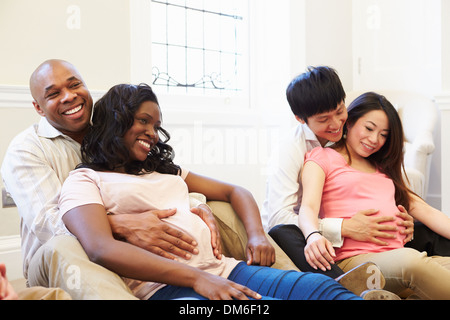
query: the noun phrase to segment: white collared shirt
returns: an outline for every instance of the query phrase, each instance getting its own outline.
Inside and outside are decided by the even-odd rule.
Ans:
[[[306,153],[316,147],[320,146],[320,142],[307,124],[299,124],[293,130],[288,137],[282,140],[273,154],[270,161],[269,174],[266,186],[266,197],[262,209],[262,219],[266,232],[278,224],[293,224],[298,226],[298,212],[301,204],[302,196],[302,185],[300,181],[300,174],[304,164],[304,160]],[[328,218],[320,220],[319,228],[323,235],[336,247],[342,246],[343,242],[341,235],[341,231],[342,219]]]
[[[69,233],[62,221],[57,219],[59,197],[62,184],[69,174],[81,161],[80,144],[51,126],[44,116],[38,124],[33,125],[14,138],[9,145],[2,164],[1,173],[5,186],[17,205],[21,220],[22,253],[24,262],[24,275],[27,279],[27,272],[30,259],[41,245],[57,235]]]

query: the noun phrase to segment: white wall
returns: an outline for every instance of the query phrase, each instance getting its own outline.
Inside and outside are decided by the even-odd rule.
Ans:
[[[381,90],[403,90],[421,93],[432,99],[441,92],[442,66],[441,49],[442,45],[441,30],[441,0],[398,0],[394,1],[384,0],[361,0],[353,2],[353,85],[355,90]],[[441,146],[440,123],[439,119],[434,133],[436,148],[432,158],[429,189],[426,201],[436,207],[441,209]]]
[[[441,13],[441,21],[442,25],[441,30],[441,41],[442,45],[441,52],[442,62],[441,73],[442,77],[441,94],[436,98],[441,112],[441,154],[441,163],[443,164],[441,168],[441,180],[442,210],[450,216],[450,198],[445,196],[450,193],[450,168],[448,164],[450,161],[450,149],[448,148],[450,132],[450,126],[447,124],[450,123],[450,40],[450,21],[449,17],[450,9],[450,1],[443,0],[441,3],[442,8]]]
[[[335,68],[339,75],[345,90],[348,91],[352,89],[353,85],[353,64],[352,45],[353,41],[352,28],[352,0],[341,0],[337,1],[327,0],[308,0],[305,7],[306,17],[305,16],[306,34],[306,40],[305,44],[306,54],[306,62],[308,66],[326,65]]]

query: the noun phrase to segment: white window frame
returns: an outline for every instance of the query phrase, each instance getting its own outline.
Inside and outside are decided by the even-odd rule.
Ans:
[[[151,85],[153,80],[152,73],[152,63],[151,59],[152,51],[151,33],[152,27],[149,17],[149,12],[151,12],[151,1],[145,0],[130,0],[130,71],[131,69],[130,79],[132,83],[137,83],[144,82]],[[158,92],[158,86],[153,86],[161,105],[174,110],[179,109],[185,109],[191,112],[203,112],[207,111],[221,112],[221,110],[229,110],[225,113],[234,112],[249,112],[251,108],[250,88],[252,79],[250,62],[249,58],[248,69],[248,81],[247,92],[240,96],[225,95],[217,96],[198,96],[186,94],[177,94],[165,93],[165,88]],[[248,60],[250,49],[250,44],[245,54]]]

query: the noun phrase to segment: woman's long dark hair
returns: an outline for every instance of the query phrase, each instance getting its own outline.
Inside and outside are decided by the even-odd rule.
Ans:
[[[98,171],[114,171],[120,168],[124,168],[126,173],[133,174],[138,174],[156,171],[161,173],[176,174],[180,174],[180,167],[173,163],[174,153],[173,149],[166,143],[171,137],[164,129],[160,128],[158,132],[160,136],[164,136],[164,141],[159,140],[155,146],[150,152],[145,161],[131,161],[128,150],[125,146],[123,139],[126,132],[130,129],[134,122],[135,113],[143,102],[150,101],[159,105],[157,98],[150,86],[143,84],[138,85],[120,84],[113,87],[101,98],[95,103],[91,127],[88,132],[83,141],[81,149],[82,157],[82,163],[77,167],[86,167]]]
[[[372,92],[367,92],[356,98],[348,107],[348,118],[344,130],[344,138],[347,134],[347,126],[352,126],[356,121],[367,113],[374,110],[380,110],[386,113],[389,123],[389,134],[383,147],[377,152],[367,158],[393,181],[395,186],[395,195],[396,203],[402,205],[409,211],[410,195],[411,191],[408,187],[403,174],[404,172],[403,152],[404,144],[404,134],[401,120],[397,112],[391,103],[382,95]],[[351,164],[351,157],[346,144],[346,139],[343,138],[333,146],[336,149],[345,149],[349,157],[349,161]]]

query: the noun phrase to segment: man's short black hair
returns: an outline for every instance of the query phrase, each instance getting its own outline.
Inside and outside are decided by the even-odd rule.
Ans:
[[[288,86],[286,91],[287,99],[293,113],[306,122],[308,117],[318,114],[335,110],[340,103],[345,100],[346,95],[341,82],[336,71],[332,68],[323,66],[317,67],[309,67],[306,72],[301,74],[292,80]]]

